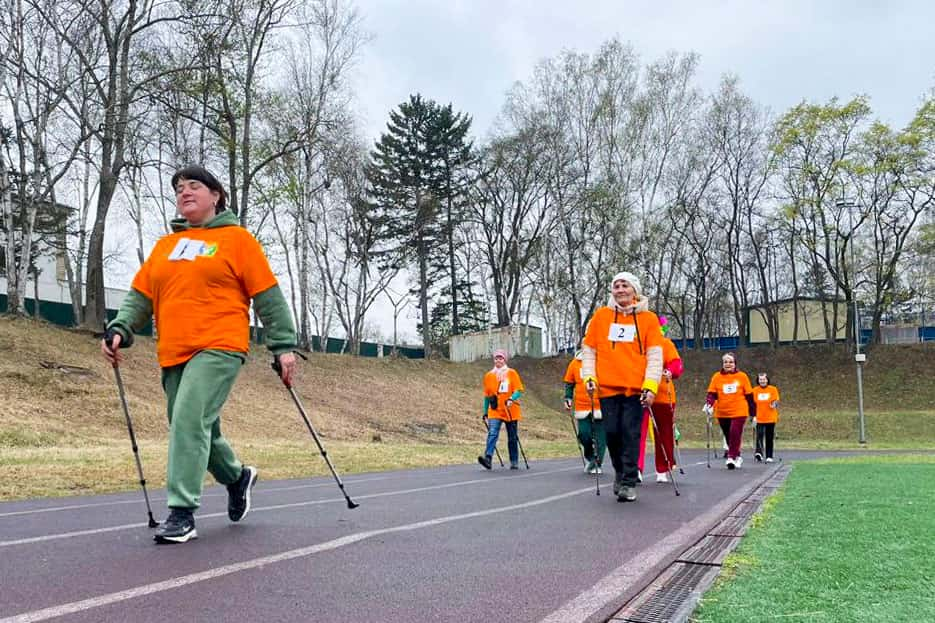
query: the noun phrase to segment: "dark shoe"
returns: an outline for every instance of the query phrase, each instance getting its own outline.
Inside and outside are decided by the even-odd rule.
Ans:
[[[615,479],[613,485],[613,492],[615,496],[619,494],[623,486],[623,479],[622,474],[615,474]]]
[[[196,532],[192,509],[184,508],[171,508],[169,516],[154,536],[154,539],[157,544],[167,544],[184,543],[190,540],[199,538]]]
[[[626,502],[635,501],[637,497],[635,487],[631,486],[621,486],[617,495],[617,502]]]
[[[257,468],[250,466],[243,466],[241,475],[237,482],[227,486],[229,496],[228,505],[228,516],[231,521],[237,522],[243,519],[247,514],[251,507],[251,492],[257,480],[258,475]]]
[[[479,464],[483,466],[485,469],[490,470],[492,466],[491,459],[492,457],[488,455],[482,455],[477,458]]]
[[[760,452],[756,452],[754,456],[755,460],[757,463],[762,462],[763,458],[762,454]]]
[[[519,468],[518,464],[514,464],[516,463],[510,465],[510,469],[513,470],[518,470]]]

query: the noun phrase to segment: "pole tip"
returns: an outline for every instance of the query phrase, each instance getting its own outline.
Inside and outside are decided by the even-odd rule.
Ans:
[[[347,502],[348,509],[352,509],[356,508],[360,505],[348,499]]]

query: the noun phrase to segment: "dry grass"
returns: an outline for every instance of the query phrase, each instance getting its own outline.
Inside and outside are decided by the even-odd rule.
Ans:
[[[112,370],[100,357],[98,341],[90,334],[0,315],[0,500],[121,490],[136,487],[137,478]],[[483,441],[480,380],[489,363],[457,364],[444,361],[362,358],[314,353],[300,367],[298,393],[342,474],[473,461]],[[776,432],[781,447],[853,447],[853,362],[841,349],[791,348],[776,352],[755,348],[738,354],[743,370],[767,369],[783,393],[783,420]],[[241,373],[223,414],[223,429],[242,458],[260,466],[266,478],[289,478],[328,473],[287,392],[271,370],[265,349],[256,348]],[[875,447],[931,447],[935,442],[935,388],[920,371],[935,368],[935,349],[930,345],[881,349],[871,353],[865,375],[868,433]],[[528,454],[537,458],[576,455],[568,417],[559,411],[566,358],[513,361],[528,389],[524,405],[523,442]],[[165,469],[165,406],[152,339],[140,338],[121,368],[149,483],[161,487]],[[699,410],[710,373],[718,367],[719,352],[683,353],[688,373],[679,381],[680,423],[686,447],[704,447],[704,420]],[[43,361],[86,368],[88,373],[40,366]],[[896,386],[899,404],[890,404]]]

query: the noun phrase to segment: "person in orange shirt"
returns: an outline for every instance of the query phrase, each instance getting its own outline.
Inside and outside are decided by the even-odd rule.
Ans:
[[[597,309],[588,324],[582,344],[582,376],[587,391],[598,395],[607,439],[607,448],[615,471],[614,492],[619,502],[636,501],[640,431],[644,408],[652,406],[659,389],[663,366],[663,342],[658,317],[649,311],[648,300],[642,294],[640,281],[633,273],[621,272],[612,277],[610,299],[607,306]]]
[[[167,482],[169,516],[154,537],[157,543],[183,543],[198,537],[193,516],[200,503],[206,470],[228,489],[228,518],[237,523],[250,511],[252,489],[257,479],[257,468],[241,463],[220,430],[220,412],[247,356],[249,340],[249,312],[251,302],[267,333],[267,345],[280,364],[282,381],[290,385],[295,369],[296,336],[292,315],[261,246],[226,208],[226,193],[220,182],[205,168],[193,164],[176,171],[171,180],[180,217],[171,222],[173,232],[161,238],[138,271],[115,319],[108,324],[101,347],[104,358],[115,366],[122,360],[121,350],[132,345],[134,332],[145,326],[154,315],[158,338],[157,352],[167,404],[169,427]]]
[[[731,470],[741,467],[743,462],[741,449],[745,419],[754,417],[756,408],[753,401],[753,390],[747,375],[737,369],[735,353],[727,353],[722,356],[722,369],[712,376],[708,388],[704,410],[706,414],[716,417],[728,444],[727,457],[725,463],[726,467]]]
[[[770,383],[767,373],[761,371],[757,376],[757,385],[754,389],[754,400],[756,407],[756,441],[755,458],[757,462],[763,461],[763,452],[765,443],[765,459],[768,464],[773,462],[775,426],[779,419],[778,408],[780,397],[778,389]]]
[[[679,378],[683,371],[683,364],[675,344],[666,335],[668,328],[668,321],[663,315],[660,319],[660,328],[663,334],[663,370],[658,393],[652,408],[658,430],[654,434],[654,456],[657,483],[665,483],[669,481],[668,473],[675,467],[674,442],[674,423],[676,396],[673,380]]]
[[[567,410],[572,411],[573,416],[577,422],[577,440],[581,444],[587,464],[584,471],[589,474],[603,474],[602,465],[606,449],[606,440],[599,400],[595,395],[593,399],[588,393],[581,375],[581,351],[579,350],[568,366],[564,378],[565,386],[564,405]]]
[[[507,431],[510,469],[518,469],[519,451],[518,423],[522,418],[521,409],[519,401],[523,395],[524,387],[518,373],[507,365],[508,356],[505,350],[499,349],[493,353],[494,367],[486,373],[483,379],[484,399],[482,416],[488,423],[488,433],[484,455],[478,456],[478,462],[486,469],[492,469],[492,456],[495,450],[501,427],[505,422]]]

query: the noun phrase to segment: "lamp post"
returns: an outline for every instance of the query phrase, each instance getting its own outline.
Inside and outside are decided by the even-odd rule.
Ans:
[[[862,370],[862,366],[866,361],[866,354],[860,351],[860,318],[856,295],[857,273],[856,263],[854,257],[854,242],[855,232],[853,224],[853,209],[856,203],[841,199],[836,204],[838,208],[844,208],[848,210],[850,234],[850,256],[853,278],[851,293],[853,304],[856,373],[857,383],[858,429],[858,444],[866,444],[866,430],[863,403]]]

